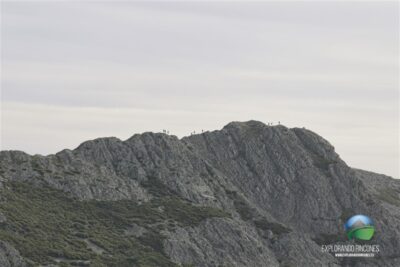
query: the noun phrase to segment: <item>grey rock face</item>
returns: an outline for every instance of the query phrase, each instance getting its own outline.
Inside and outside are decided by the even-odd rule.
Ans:
[[[0,266],[5,267],[23,267],[27,265],[16,249],[7,243],[2,241],[0,241]]]
[[[0,211],[0,223],[3,223],[7,221],[7,220],[6,216],[2,213]]]
[[[164,243],[164,251],[175,263],[186,263],[198,266],[319,266],[371,265],[396,266],[400,258],[400,181],[386,176],[350,168],[339,156],[329,142],[309,130],[298,128],[289,129],[282,125],[269,126],[257,121],[233,122],[218,131],[208,132],[179,139],[174,136],[157,133],[138,134],[125,141],[114,138],[101,138],[83,143],[75,150],[65,150],[50,156],[32,156],[16,151],[0,151],[0,181],[3,185],[8,181],[29,181],[39,186],[45,184],[64,191],[70,196],[83,200],[91,199],[104,200],[132,199],[142,202],[149,201],[154,195],[142,185],[154,176],[173,192],[197,205],[216,207],[231,213],[231,218],[208,219],[195,227],[181,227],[165,233],[169,237]],[[376,227],[374,241],[382,247],[377,260],[353,262],[338,259],[327,253],[322,253],[320,245],[346,241],[343,225],[349,216],[360,213],[367,215],[374,220]]]
[[[166,253],[176,262],[188,262],[192,263],[196,266],[279,266],[278,262],[275,258],[274,253],[268,248],[267,243],[259,236],[254,228],[239,221],[223,219],[210,219],[201,224],[199,227],[193,228],[179,229],[175,232],[170,234],[170,237],[164,245]]]

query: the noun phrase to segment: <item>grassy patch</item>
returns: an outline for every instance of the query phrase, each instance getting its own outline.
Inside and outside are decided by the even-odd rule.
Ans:
[[[233,202],[235,209],[239,214],[242,219],[248,221],[252,221],[257,228],[263,231],[270,230],[275,234],[279,235],[291,232],[291,229],[281,224],[273,222],[269,222],[265,217],[261,216],[257,210],[249,205],[245,198],[235,191],[225,190],[228,196]]]
[[[151,194],[156,197],[162,197],[176,195],[176,192],[175,192],[169,188],[157,178],[154,176],[149,176],[146,180],[141,182],[141,185]]]
[[[226,190],[228,197],[232,200],[235,207],[235,209],[243,220],[250,220],[255,216],[256,212],[254,208],[250,207],[246,200],[239,194],[235,191]]]
[[[183,201],[176,197],[172,197],[164,200],[164,204],[160,203],[164,207],[164,211],[167,215],[168,218],[180,223],[180,225],[185,226],[194,226],[199,224],[203,220],[207,218],[214,217],[229,217],[229,214],[219,209],[213,208],[211,207],[195,206],[185,201]]]
[[[62,266],[70,266],[83,261],[90,261],[90,266],[176,266],[163,252],[162,244],[165,237],[160,233],[164,226],[173,223],[177,225],[195,225],[206,218],[228,216],[223,212],[213,208],[196,206],[175,196],[165,196],[144,204],[129,200],[113,201],[80,201],[69,198],[62,192],[48,187],[37,187],[24,183],[9,183],[0,193],[5,201],[0,203],[0,211],[8,218],[5,223],[0,224],[0,239],[9,242],[17,248],[23,256],[31,261],[32,265],[47,264],[55,263],[55,259],[62,259]],[[147,229],[147,233],[139,237],[125,235],[124,230],[128,229],[134,223]],[[105,251],[101,254],[95,253],[84,243],[86,238]]]

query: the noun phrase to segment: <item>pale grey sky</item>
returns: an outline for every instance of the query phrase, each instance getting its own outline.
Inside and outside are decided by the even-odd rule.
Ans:
[[[54,153],[64,148],[75,148],[84,140],[105,136],[114,136],[125,139],[137,132],[167,130],[180,137],[187,135],[192,131],[219,129],[230,121],[260,120],[266,122],[280,122],[289,127],[307,127],[330,141],[344,160],[351,166],[399,177],[399,2],[179,2],[56,2],[7,2],[1,1],[1,150],[13,149],[42,154]]]

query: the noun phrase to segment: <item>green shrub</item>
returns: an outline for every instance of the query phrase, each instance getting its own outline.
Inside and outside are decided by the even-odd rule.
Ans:
[[[254,208],[250,207],[246,200],[239,194],[235,191],[226,190],[228,197],[232,200],[235,207],[235,209],[243,220],[250,220],[255,217],[257,213]]]
[[[215,208],[195,206],[189,202],[174,196],[167,196],[169,191],[164,195],[155,198],[150,202],[139,204],[132,200],[106,201],[80,201],[67,197],[65,193],[45,186],[39,187],[26,183],[14,182],[4,187],[0,193],[5,201],[0,203],[0,211],[7,217],[7,221],[0,225],[0,239],[8,242],[15,246],[23,256],[34,265],[44,265],[54,263],[55,258],[66,259],[60,266],[83,265],[88,261],[94,266],[176,266],[163,252],[163,242],[165,238],[160,232],[167,224],[178,225],[196,225],[206,218],[227,216],[227,214]],[[126,236],[123,232],[134,223],[146,228],[147,232],[140,237]],[[100,255],[91,250],[85,242],[86,238],[105,251]]]

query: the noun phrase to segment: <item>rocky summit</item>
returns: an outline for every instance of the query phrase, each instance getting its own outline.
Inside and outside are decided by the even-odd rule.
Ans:
[[[221,130],[180,138],[171,135],[149,132],[135,135],[124,141],[114,138],[101,138],[85,142],[73,150],[64,150],[54,155],[31,155],[18,151],[0,151],[0,266],[245,266],[400,266],[400,181],[387,176],[349,167],[339,156],[329,142],[313,132],[303,128],[288,128],[282,125],[269,126],[257,121],[231,122]],[[363,243],[379,245],[379,252],[372,258],[359,257],[353,258],[337,257],[321,248],[328,245],[357,244],[358,240],[348,240],[344,228],[347,219],[356,214],[365,214],[374,221],[375,233],[372,240]]]

